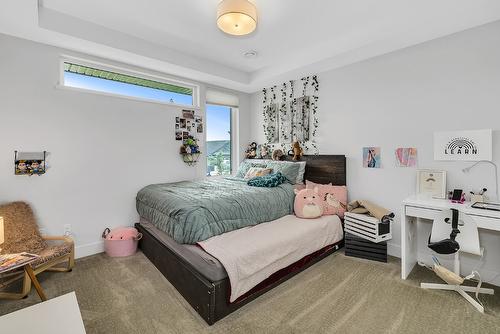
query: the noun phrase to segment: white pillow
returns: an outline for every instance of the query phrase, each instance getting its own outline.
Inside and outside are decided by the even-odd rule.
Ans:
[[[304,180],[304,177],[306,165],[306,161],[301,161],[297,162],[294,163],[298,163],[300,165],[296,181],[295,183],[298,184],[303,184]]]
[[[272,169],[271,168],[251,167],[247,172],[244,177],[245,180],[251,179],[258,176],[262,176],[267,175],[272,173]]]

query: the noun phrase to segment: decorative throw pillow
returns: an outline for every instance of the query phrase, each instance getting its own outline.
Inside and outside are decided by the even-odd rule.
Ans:
[[[2,254],[12,253],[27,252],[37,254],[41,252],[47,245],[40,234],[32,211],[29,205],[23,202],[13,202],[0,206],[0,214],[4,219],[4,243],[0,246],[2,249]]]
[[[261,176],[267,175],[272,173],[272,169],[268,168],[254,167],[250,167],[250,168],[245,175],[244,179],[246,180]]]
[[[235,177],[242,178],[244,178],[246,174],[251,167],[257,167],[266,168],[267,165],[265,161],[261,160],[255,161],[251,161],[254,159],[247,159],[242,162],[241,162]]]
[[[318,188],[312,189],[304,189],[299,191],[295,190],[296,195],[294,203],[294,211],[296,216],[300,218],[316,218],[322,216],[323,212],[323,204],[324,202],[320,196]]]
[[[333,186],[331,183],[327,185],[323,185],[314,183],[306,180],[306,188],[311,189],[318,188],[319,194],[323,200],[323,215],[337,215],[342,219],[347,208],[347,190],[346,186]]]
[[[295,184],[298,177],[300,166],[298,163],[292,162],[287,162],[271,161],[267,163],[267,168],[272,168],[274,172],[279,172],[284,176],[286,177],[289,183],[294,184]]]
[[[262,187],[275,187],[286,182],[287,182],[287,178],[284,176],[279,172],[277,173],[270,174],[263,176],[255,177],[249,180],[247,183],[249,186]]]

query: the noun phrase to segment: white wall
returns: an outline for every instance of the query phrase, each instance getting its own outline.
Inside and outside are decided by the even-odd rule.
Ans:
[[[100,235],[104,228],[132,224],[138,220],[135,208],[135,196],[138,190],[148,184],[198,178],[204,175],[206,163],[201,163],[196,167],[188,167],[182,161],[178,153],[180,142],[175,141],[174,131],[175,117],[180,115],[182,109],[162,104],[138,101],[56,88],[59,78],[59,58],[61,54],[88,57],[64,50],[0,34],[0,203],[17,200],[22,200],[31,203],[41,226],[48,234],[63,234],[63,224],[71,224],[77,247],[77,256],[88,255],[102,250]],[[48,151],[50,168],[44,176],[15,176],[13,170],[14,150],[25,151]],[[249,98],[247,94],[238,93],[240,101],[239,121],[244,124],[249,124]],[[248,143],[248,131],[239,131],[239,143]],[[201,83],[201,113],[204,117],[204,87]]]
[[[470,164],[465,162],[439,162],[433,160],[433,132],[439,130],[476,129],[494,128],[494,161],[500,165],[500,40],[500,22],[488,25],[429,42],[325,73],[319,73],[320,86],[318,143],[321,154],[345,154],[347,158],[349,199],[369,199],[394,211],[397,215],[390,252],[399,257],[400,233],[399,222],[400,204],[403,199],[415,192],[416,172],[415,168],[395,168],[394,149],[398,147],[418,147],[418,168],[434,168],[448,171],[448,188],[477,189],[486,185],[490,195],[494,193],[493,171],[491,166],[479,166],[468,175],[462,174],[461,169]],[[490,232],[481,232],[481,240],[487,251],[481,269],[488,280],[500,285],[500,233]],[[252,124],[251,139],[264,142],[261,111],[261,92],[252,95]],[[382,150],[382,169],[362,169],[362,146],[380,146]],[[425,242],[429,232],[430,224],[424,224],[419,237],[422,252],[426,252]],[[477,264],[474,258],[466,258],[464,262]],[[471,268],[465,264],[464,270]]]

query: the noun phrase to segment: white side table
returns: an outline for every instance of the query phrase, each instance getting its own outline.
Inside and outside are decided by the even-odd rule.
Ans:
[[[27,333],[50,334],[84,334],[86,333],[75,293],[73,292],[67,294],[32,306],[0,317],[0,333]]]

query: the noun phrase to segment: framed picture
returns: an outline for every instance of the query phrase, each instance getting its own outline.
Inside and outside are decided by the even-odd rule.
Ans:
[[[182,131],[176,131],[175,134],[176,140],[178,140],[179,141],[183,139],[183,135]]]
[[[483,160],[492,161],[492,129],[487,129],[483,130],[454,131],[438,132],[434,132],[434,160],[447,161],[479,161]]]
[[[203,124],[201,123],[200,122],[197,126],[197,133],[203,133]]]
[[[176,117],[176,123],[179,123],[180,121],[180,117]]]
[[[45,174],[46,170],[46,151],[40,152],[21,152],[15,151],[15,157],[14,161],[15,167],[15,175],[40,175]]]
[[[189,132],[184,132],[186,131],[182,132],[182,138],[184,139],[188,139],[189,137]]]
[[[178,123],[176,124],[175,125],[175,129],[178,130],[180,125]]]
[[[396,166],[399,167],[415,167],[417,163],[417,149],[415,148],[397,148],[395,151],[396,162]]]
[[[194,116],[194,112],[195,114],[194,110],[183,110],[182,113],[183,118],[189,119],[193,119],[195,118]]]
[[[186,119],[182,118],[181,117],[179,124],[180,124],[180,128],[182,129],[186,128]]]
[[[435,198],[446,199],[446,171],[428,170],[417,170],[417,194]]]
[[[366,168],[381,168],[381,153],[380,147],[364,147],[363,150],[363,167]]]

